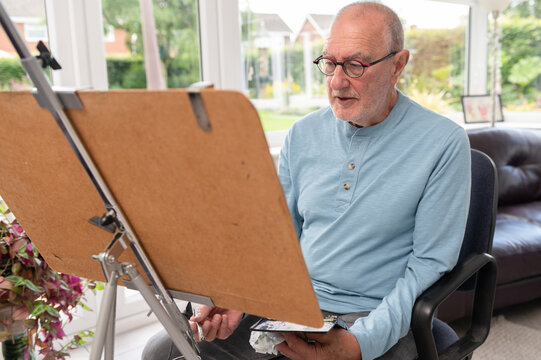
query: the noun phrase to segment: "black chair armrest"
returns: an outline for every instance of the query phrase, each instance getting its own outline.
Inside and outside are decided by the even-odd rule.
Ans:
[[[474,254],[461,263],[426,290],[416,301],[413,310],[411,327],[419,354],[419,360],[447,359],[452,360],[462,359],[470,355],[475,349],[481,345],[488,335],[492,314],[494,300],[497,270],[496,260],[489,254],[484,253],[480,254]],[[463,283],[476,274],[477,276],[470,328],[465,335],[438,355],[432,331],[432,320],[435,310],[446,298],[460,287]]]

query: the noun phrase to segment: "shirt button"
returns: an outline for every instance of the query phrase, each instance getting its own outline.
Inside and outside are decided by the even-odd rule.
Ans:
[[[351,189],[350,188],[350,184],[349,183],[345,183],[344,185],[344,189],[347,190]]]
[[[353,162],[348,164],[348,169],[352,170],[355,169],[355,165]]]

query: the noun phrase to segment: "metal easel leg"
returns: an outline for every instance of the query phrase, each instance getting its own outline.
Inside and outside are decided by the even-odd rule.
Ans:
[[[145,300],[158,319],[162,324],[170,336],[175,345],[183,355],[183,359],[188,360],[198,360],[202,359],[196,353],[193,346],[197,344],[190,344],[178,327],[179,325],[174,322],[171,317],[166,311],[144,279],[133,264],[126,264],[123,269],[129,277],[133,286],[138,289]]]
[[[104,360],[114,360],[115,332],[116,312],[116,308],[117,290],[116,288],[112,296],[113,296],[111,313],[108,320],[107,336],[105,340],[104,355]]]
[[[100,360],[104,347],[105,341],[107,336],[114,337],[114,333],[108,334],[110,319],[114,320],[111,315],[113,314],[116,300],[117,283],[119,278],[119,273],[115,270],[111,272],[111,273],[104,291],[104,296],[100,306],[94,343],[92,347],[89,359],[92,360]]]

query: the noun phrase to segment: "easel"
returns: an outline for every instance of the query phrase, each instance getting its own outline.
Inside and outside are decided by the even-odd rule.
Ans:
[[[62,103],[51,87],[41,68],[51,67],[61,68],[41,44],[40,54],[41,65],[36,57],[32,56],[1,3],[0,4],[0,22],[16,50],[27,73],[38,90],[36,96],[39,103],[50,111],[101,197],[107,210],[106,214],[93,223],[115,234],[112,241],[105,250],[95,258],[101,263],[107,282],[98,318],[95,341],[90,356],[91,360],[99,360],[105,348],[105,360],[114,359],[114,325],[117,283],[121,276],[127,276],[131,284],[138,290],[170,335],[172,340],[187,360],[201,359],[198,355],[199,351],[188,323],[163,285],[141,247],[138,240],[111,193],[64,112]],[[148,277],[160,299],[159,302],[133,263],[121,263],[117,260],[126,247],[128,243]],[[74,92],[70,97],[72,102],[79,103]]]
[[[72,273],[91,279],[103,277],[88,260],[97,253],[107,284],[91,359],[99,359],[105,346],[105,357],[112,358],[114,325],[114,297],[118,279],[123,276],[141,293],[187,359],[197,360],[197,348],[185,319],[171,297],[244,311],[251,314],[318,327],[323,321],[261,126],[253,105],[240,93],[229,91],[200,90],[134,91],[92,91],[60,93],[53,91],[35,60],[22,45],[15,45],[26,68],[38,90],[37,101],[49,111],[39,108],[30,94],[21,92],[0,93],[0,127],[15,138],[25,138],[25,142],[5,150],[0,181],[2,195],[50,266],[59,272]],[[10,38],[18,35],[5,14],[0,19]],[[105,215],[92,220],[93,225],[88,225],[88,219],[102,212],[105,203]],[[62,132],[50,120],[50,111]],[[52,236],[68,232],[70,237]],[[203,255],[194,257],[194,249]],[[86,175],[79,170],[82,163]],[[149,281],[155,290],[148,290]]]

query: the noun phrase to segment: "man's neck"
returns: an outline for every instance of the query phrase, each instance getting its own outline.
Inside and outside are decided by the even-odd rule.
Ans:
[[[398,99],[398,91],[394,87],[391,94],[389,94],[389,99],[388,104],[385,108],[385,109],[382,113],[378,118],[367,123],[362,125],[358,123],[352,121],[348,121],[349,124],[355,127],[360,128],[373,126],[378,124],[386,119],[391,112],[394,107],[395,106]],[[362,119],[358,122],[363,122]]]

